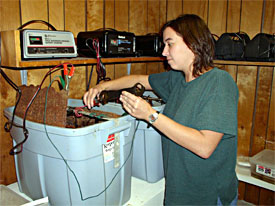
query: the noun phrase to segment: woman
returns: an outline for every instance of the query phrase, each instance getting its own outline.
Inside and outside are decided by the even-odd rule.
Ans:
[[[89,108],[93,106],[93,99],[104,90],[116,90],[131,87],[138,82],[144,85],[147,90],[154,90],[166,103],[163,114],[159,114],[143,99],[124,91],[120,98],[124,108],[131,116],[147,121],[163,134],[162,139],[165,180],[165,194],[164,205],[236,205],[238,182],[235,171],[237,148],[237,120],[238,88],[229,74],[213,66],[214,45],[211,33],[202,19],[196,15],[186,14],[168,22],[162,27],[163,41],[165,45],[162,55],[167,58],[168,63],[173,70],[166,72],[149,75],[131,75],[97,85],[84,94],[84,101]]]

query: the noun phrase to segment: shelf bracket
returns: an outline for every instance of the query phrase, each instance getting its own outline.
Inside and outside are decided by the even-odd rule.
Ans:
[[[130,75],[131,73],[131,63],[128,63],[127,66],[127,74]]]
[[[21,77],[21,81],[22,85],[27,85],[27,70],[20,70]]]

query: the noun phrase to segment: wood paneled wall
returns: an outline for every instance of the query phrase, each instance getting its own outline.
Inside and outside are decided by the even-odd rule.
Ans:
[[[202,17],[207,23],[212,33],[219,36],[225,32],[235,32],[242,31],[247,33],[252,39],[257,33],[262,32],[271,34],[275,32],[275,19],[274,12],[275,0],[62,0],[0,0],[0,31],[9,30],[14,30],[27,21],[38,19],[47,21],[59,30],[72,31],[76,38],[78,32],[93,30],[100,28],[114,28],[118,30],[132,32],[137,35],[158,32],[163,23],[174,18],[183,13],[193,13]],[[240,91],[239,112],[239,143],[238,154],[251,156],[265,148],[274,149],[274,123],[275,109],[274,79],[274,67],[239,66],[235,65],[228,66],[219,65],[230,73],[237,83]],[[2,116],[0,120],[0,184],[9,184],[16,181],[13,157],[8,154],[12,144],[10,136],[2,129],[6,119]],[[240,183],[240,198],[255,204],[274,204],[274,193],[248,184]],[[71,83],[70,98],[81,98],[86,89],[87,77],[91,70],[91,67],[77,67],[75,75]],[[14,105],[15,99],[15,92],[0,75],[0,110],[2,114],[5,107]],[[149,74],[164,71],[162,63],[134,63],[131,68],[131,74]],[[127,75],[127,64],[118,64],[116,65],[107,65],[107,76],[113,79]],[[28,70],[28,84],[39,84],[48,69]],[[3,69],[16,84],[21,84],[19,71]],[[46,25],[34,24],[27,28],[38,28],[47,29]],[[93,73],[92,85],[94,85],[97,77]]]

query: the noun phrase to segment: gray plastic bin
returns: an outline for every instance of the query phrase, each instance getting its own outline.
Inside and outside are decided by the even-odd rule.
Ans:
[[[163,164],[162,148],[161,139],[161,135],[152,127],[148,128],[148,124],[143,121],[136,121],[137,130],[134,137],[133,155],[132,166],[132,176],[146,181],[150,183],[154,183],[158,181],[164,177]],[[162,104],[154,100],[152,103],[155,110],[162,112],[166,104]],[[157,97],[152,91],[147,91],[143,94],[146,96],[150,95],[149,96],[154,98]],[[122,109],[120,104],[116,104],[116,105]]]
[[[134,139],[132,170],[132,176],[146,181],[150,183],[154,183],[158,181],[164,177],[162,149],[161,138],[160,134],[151,127],[147,129],[147,125],[144,121],[139,121],[139,123]]]
[[[20,191],[24,193],[33,199],[39,199],[48,195],[50,205],[122,205],[130,199],[131,193],[131,178],[132,156],[130,152],[135,128],[135,122],[127,115],[114,120],[111,120],[86,127],[73,129],[69,128],[63,128],[46,125],[47,132],[51,140],[58,149],[77,178],[79,186],[74,176],[48,138],[43,124],[27,121],[26,126],[29,132],[28,140],[24,143],[22,152],[15,156],[16,173]],[[22,128],[14,126],[11,131],[11,135],[14,140],[14,144],[21,142],[24,138]],[[93,108],[99,110],[122,114],[116,107],[107,104],[103,106]],[[9,119],[11,119],[14,107],[9,107],[4,110],[5,116]],[[70,99],[68,104],[71,106],[81,106],[83,101]],[[14,122],[20,126],[23,122],[21,118],[15,117]],[[116,139],[108,142],[108,137],[114,133]],[[81,200],[81,192],[85,201]]]

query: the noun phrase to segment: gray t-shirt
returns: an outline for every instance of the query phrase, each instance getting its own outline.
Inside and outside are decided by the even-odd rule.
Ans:
[[[210,157],[206,159],[200,157],[162,135],[163,156],[165,177],[166,178],[165,205],[216,205],[218,196],[224,205],[229,204],[236,197],[238,185],[238,181],[236,175],[235,170],[237,150],[237,121],[238,89],[236,84],[230,75],[226,72],[217,68],[214,68],[190,82],[185,82],[185,78],[182,72],[172,70],[168,72],[153,74],[149,76],[149,82],[154,91],[167,103],[162,113],[180,124],[199,130],[209,130],[225,133],[217,147]]]

